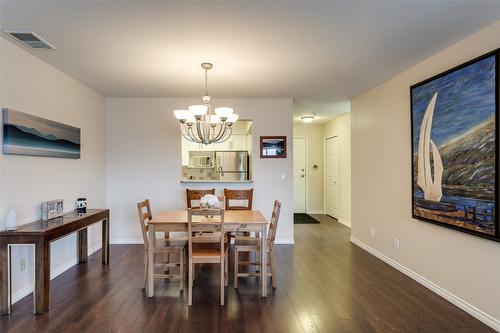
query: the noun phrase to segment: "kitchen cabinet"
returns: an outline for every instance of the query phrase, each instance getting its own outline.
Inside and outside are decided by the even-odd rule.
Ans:
[[[196,143],[189,141],[183,137],[182,138],[181,150],[182,156],[182,166],[188,166],[189,162],[189,151],[244,151],[248,150],[247,143],[247,135],[237,134],[232,134],[230,138],[224,142],[220,143],[216,143],[207,145]]]

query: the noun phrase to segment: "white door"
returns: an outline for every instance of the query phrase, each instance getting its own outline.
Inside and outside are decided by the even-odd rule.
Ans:
[[[294,213],[305,213],[306,209],[306,138],[293,138],[293,165],[294,171],[293,175],[294,183]]]
[[[326,209],[326,213],[331,216],[337,219],[338,217],[339,195],[339,186],[338,182],[339,174],[339,137],[334,137],[326,140]]]

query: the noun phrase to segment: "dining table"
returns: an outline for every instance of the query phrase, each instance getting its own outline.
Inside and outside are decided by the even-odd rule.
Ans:
[[[224,232],[259,232],[261,241],[260,254],[261,258],[260,277],[267,277],[267,235],[268,221],[259,210],[226,210],[224,213]],[[155,245],[155,232],[187,232],[188,228],[188,210],[172,210],[162,211],[156,214],[148,223],[149,227],[148,236],[149,249],[153,249]],[[147,297],[154,297],[154,251],[149,251],[148,260],[148,264]],[[212,221],[216,221],[217,217],[193,216],[193,223],[200,222],[206,223]],[[261,297],[267,297],[267,278],[261,278]]]

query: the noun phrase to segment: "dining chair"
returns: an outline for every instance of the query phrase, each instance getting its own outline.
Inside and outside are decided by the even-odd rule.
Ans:
[[[242,277],[261,276],[260,272],[239,272],[239,265],[260,267],[261,263],[260,255],[256,255],[256,261],[251,263],[250,259],[246,261],[239,261],[239,252],[255,253],[258,254],[260,251],[260,239],[255,237],[236,237],[234,245],[234,288],[238,288],[238,278]],[[278,200],[275,200],[271,219],[267,239],[267,253],[269,257],[268,264],[270,267],[270,272],[266,275],[271,276],[273,288],[276,288],[276,269],[273,251],[274,242],[280,214],[281,204]]]
[[[253,196],[253,189],[237,190],[228,189],[224,189],[225,202],[225,206],[226,210],[252,210]],[[246,237],[250,236],[250,232],[237,232],[233,233],[228,233],[229,238],[234,238],[237,236],[246,236]],[[238,201],[237,205],[232,204],[233,201]],[[242,205],[242,202],[246,202],[246,203]]]
[[[253,189],[237,190],[228,189],[224,189],[225,203],[226,210],[252,210],[253,194]],[[232,201],[236,201],[237,200],[240,204],[242,200],[243,201],[247,201],[245,205],[232,205]]]
[[[164,259],[164,263],[155,263],[154,267],[161,267],[168,271],[168,274],[162,273],[164,274],[155,273],[153,278],[178,279],[180,283],[180,290],[184,290],[185,264],[185,258],[186,254],[185,249],[188,241],[181,239],[171,239],[166,233],[166,237],[161,239],[155,239],[155,245],[154,249],[149,249],[148,235],[149,227],[148,223],[152,218],[151,208],[149,200],[147,199],[137,204],[139,216],[139,220],[143,238],[145,251],[144,260],[144,264],[145,268],[144,275],[143,290],[146,286],[148,267],[148,255],[149,251],[154,251],[154,258],[156,254],[163,255]],[[179,258],[178,262],[170,262],[170,254],[176,254]],[[171,274],[169,269],[172,267],[179,267],[179,274]],[[155,257],[152,261],[155,262]]]
[[[187,208],[199,208],[199,204],[198,206],[193,206],[193,201],[199,201],[204,195],[209,194],[215,195],[215,189],[203,190],[186,189]]]
[[[219,208],[201,209],[190,209],[188,211],[188,291],[188,305],[192,306],[192,290],[194,278],[194,265],[198,263],[202,264],[206,263],[211,264],[220,264],[220,304],[224,306],[224,298],[225,286],[227,283],[227,277],[225,271],[225,259],[228,249],[225,244],[224,237],[224,209]],[[193,221],[194,216],[200,216],[202,221]]]

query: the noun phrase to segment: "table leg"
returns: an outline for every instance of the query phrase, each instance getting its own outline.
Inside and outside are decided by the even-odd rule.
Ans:
[[[267,297],[267,242],[267,225],[263,223],[262,227],[261,236],[261,253],[260,251],[261,259],[261,269],[260,273],[261,279],[261,284],[262,297]]]
[[[35,291],[34,298],[35,314],[43,314],[49,311],[50,278],[50,243],[44,239],[36,241],[35,250]]]
[[[77,234],[77,243],[78,251],[77,249],[78,258],[78,262],[79,264],[88,262],[87,261],[88,255],[88,240],[87,236],[88,232],[86,227],[83,229],[79,230]]]
[[[154,295],[154,257],[155,251],[154,232],[155,234],[153,225],[149,225],[148,238],[148,275],[147,280],[148,278],[147,289],[147,296],[149,297],[153,297]]]
[[[6,242],[0,241],[0,314],[10,314],[10,305],[11,305],[9,285],[10,280],[9,259],[10,250]]]
[[[102,223],[102,264],[107,265],[109,262],[109,216],[108,218],[103,220]]]

